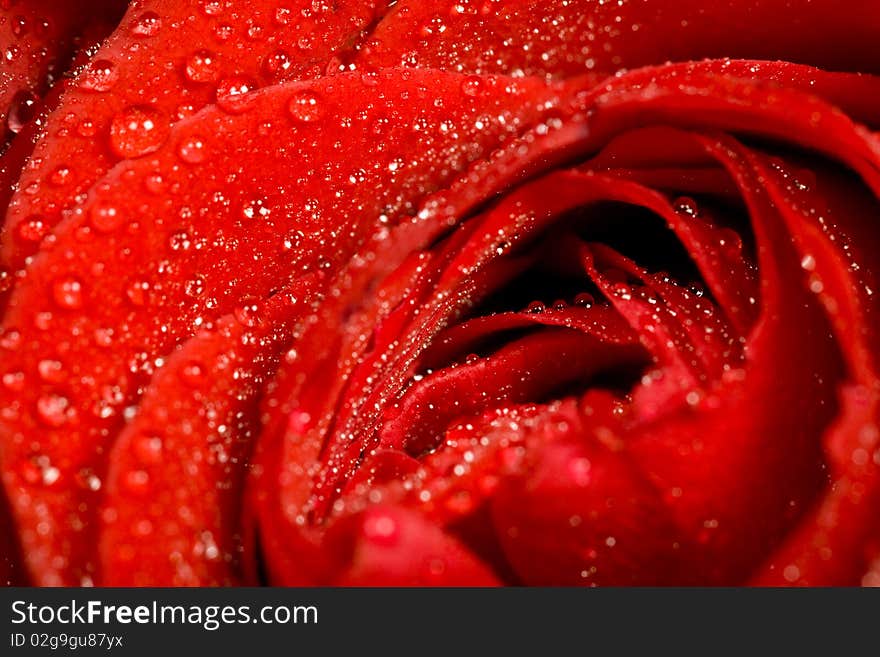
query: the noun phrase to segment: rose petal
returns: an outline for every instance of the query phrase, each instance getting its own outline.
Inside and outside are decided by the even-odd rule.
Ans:
[[[374,506],[359,516],[351,517],[331,528],[327,538],[327,549],[337,554],[338,565],[332,584],[346,586],[493,586],[500,584],[490,569],[439,528],[427,522],[419,515],[400,508],[385,506]]]
[[[880,16],[868,3],[844,12],[834,0],[819,0],[800,7],[794,16],[787,0],[764,0],[760,2],[720,2],[709,5],[698,0],[681,0],[673,5],[646,0],[612,3],[590,0],[575,0],[562,4],[548,0],[535,0],[525,4],[511,0],[468,3],[450,0],[426,3],[415,0],[402,0],[387,14],[363,46],[356,60],[357,65],[430,67],[479,73],[509,72],[513,61],[524,75],[572,75],[587,70],[609,74],[622,69],[666,62],[720,57],[785,60],[835,69],[880,72],[877,62],[869,56],[880,21]]]
[[[79,193],[84,193],[123,157],[137,157],[157,150],[167,138],[167,127],[193,114],[216,100],[222,89],[237,83],[236,89],[248,89],[285,80],[308,79],[323,71],[322,63],[374,17],[371,2],[351,2],[330,12],[314,12],[308,21],[299,16],[299,9],[310,9],[311,2],[299,2],[282,9],[268,1],[252,2],[245,11],[193,0],[178,2],[150,0],[132,6],[117,29],[78,76],[46,123],[45,133],[53,137],[39,140],[32,158],[33,165],[23,173],[19,191],[12,200],[3,232],[3,264],[14,271],[37,249],[39,242],[20,240],[15,229],[30,217],[38,214],[50,229],[58,224]],[[61,189],[51,184],[52,171],[62,165],[70,170],[68,183]],[[274,57],[282,57],[282,66],[274,71],[267,67]],[[126,132],[116,132],[115,125],[135,125]],[[62,127],[66,129],[64,139],[55,136]]]
[[[242,482],[251,442],[259,427],[257,401],[268,374],[272,372],[290,338],[292,326],[306,308],[313,289],[318,290],[316,277],[307,277],[261,303],[253,318],[227,317],[218,321],[216,328],[189,339],[154,376],[133,417],[113,443],[106,480],[99,545],[102,566],[95,578],[103,585],[143,586],[173,582],[177,586],[227,585],[241,581],[238,521],[243,493]]]

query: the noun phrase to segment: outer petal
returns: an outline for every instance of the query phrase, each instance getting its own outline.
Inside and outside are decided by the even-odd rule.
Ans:
[[[622,69],[666,62],[719,57],[783,60],[836,69],[879,73],[880,65],[871,55],[875,36],[880,28],[880,10],[869,0],[848,4],[845,12],[834,0],[819,0],[798,6],[795,12],[787,0],[725,0],[708,4],[699,0],[679,0],[674,3],[645,0],[606,2],[599,0],[572,0],[563,4],[552,0],[489,0],[478,2],[401,0],[393,7],[363,46],[355,62],[375,66],[405,65],[487,73],[510,71],[513,65],[525,75],[570,75],[590,70],[609,74]]]

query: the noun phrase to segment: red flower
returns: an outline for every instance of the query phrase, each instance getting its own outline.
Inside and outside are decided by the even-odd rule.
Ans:
[[[68,17],[52,3],[6,3],[1,35],[7,61],[0,98],[9,129],[1,166],[11,194],[2,241],[5,289],[0,362],[0,459],[10,527],[5,580],[38,584],[790,584],[875,584],[880,576],[880,462],[877,275],[880,222],[879,62],[863,59],[880,27],[880,11],[813,1],[792,18],[779,0],[704,7],[704,3],[400,2],[393,5],[255,2],[244,12],[224,0],[133,3],[100,48],[90,47],[122,3],[95,3],[94,21]]]

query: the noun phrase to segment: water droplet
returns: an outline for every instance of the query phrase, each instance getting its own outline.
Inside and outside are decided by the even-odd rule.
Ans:
[[[32,457],[22,461],[18,468],[19,476],[27,483],[32,485],[39,483],[42,479],[42,468],[39,463],[40,457]]]
[[[292,119],[298,122],[305,123],[310,123],[319,120],[323,114],[323,110],[320,97],[315,93],[308,91],[303,91],[293,95],[288,104],[288,111]]]
[[[147,301],[149,287],[149,283],[145,281],[136,281],[129,284],[125,289],[126,296],[131,303],[136,306],[143,306]]]
[[[252,21],[249,21],[245,31],[245,35],[249,40],[254,41],[259,41],[264,38],[265,30],[263,26],[256,23]]]
[[[202,83],[213,82],[217,79],[219,72],[219,66],[216,54],[206,49],[201,49],[192,53],[187,59],[185,64],[184,73],[188,80],[195,83]]]
[[[526,311],[528,313],[539,313],[543,312],[546,308],[545,304],[540,301],[533,301],[527,306]]]
[[[303,434],[311,428],[312,424],[312,418],[309,412],[302,409],[295,409],[288,415],[288,429],[292,434],[297,435]]]
[[[265,206],[263,199],[258,199],[247,203],[242,208],[242,214],[246,219],[265,218],[271,214],[271,209]]]
[[[147,191],[153,194],[159,194],[163,192],[164,188],[164,179],[160,172],[153,172],[144,177],[144,186]]]
[[[16,350],[21,344],[22,340],[22,336],[21,332],[15,329],[0,329],[0,347],[9,350]]]
[[[36,314],[33,321],[35,328],[42,331],[47,330],[50,328],[53,318],[52,313],[44,311]]]
[[[205,290],[205,280],[199,277],[187,280],[184,286],[184,293],[191,297],[197,297],[202,295]]]
[[[198,361],[191,361],[186,363],[180,371],[180,379],[187,385],[194,387],[201,385],[205,379],[205,369]]]
[[[11,29],[14,36],[19,37],[23,36],[27,31],[27,20],[24,16],[18,15],[13,18],[11,25]]]
[[[205,144],[202,138],[198,136],[190,136],[181,141],[178,147],[178,155],[183,161],[192,164],[197,164],[202,162],[206,159]]]
[[[216,100],[217,104],[222,110],[231,114],[237,114],[245,112],[252,107],[256,99],[252,93],[257,85],[251,80],[242,76],[235,76],[222,80],[218,85],[216,91]]]
[[[573,458],[568,464],[568,472],[573,482],[579,486],[588,486],[592,479],[591,472],[592,466],[588,458]]]
[[[263,64],[263,70],[269,78],[279,79],[289,70],[292,65],[292,61],[289,54],[283,50],[277,50],[265,57]]]
[[[229,40],[234,34],[235,30],[233,26],[228,24],[220,24],[215,27],[214,32],[214,37],[218,42],[223,43]]]
[[[102,486],[102,481],[90,468],[84,468],[77,473],[76,478],[77,483],[83,488],[94,492],[98,491]]]
[[[259,320],[260,307],[257,301],[245,301],[242,305],[235,308],[234,315],[237,321],[244,326],[250,328],[255,327]]]
[[[783,569],[783,575],[786,581],[790,583],[796,582],[800,577],[801,574],[798,566],[794,564],[790,564]]]
[[[78,79],[78,84],[80,88],[90,91],[97,92],[106,92],[113,88],[119,78],[119,73],[114,63],[105,59],[100,59],[91,63],[80,75]]]
[[[104,202],[98,202],[93,205],[90,211],[90,222],[93,228],[99,232],[104,233],[108,233],[117,229],[122,222],[122,216],[114,205]]]
[[[60,470],[53,466],[49,466],[44,468],[42,474],[42,483],[47,486],[51,486],[53,484],[57,482],[60,477]]]
[[[124,485],[127,490],[132,493],[138,495],[146,494],[149,490],[150,486],[149,474],[143,470],[131,470],[124,475]]]
[[[25,380],[25,376],[23,372],[17,371],[15,372],[7,372],[2,377],[2,384],[8,389],[13,392],[19,392],[24,389]]]
[[[61,426],[67,421],[70,404],[66,397],[56,394],[48,394],[40,397],[37,401],[37,414],[40,420],[46,425],[52,428],[56,428]]]
[[[74,310],[82,307],[83,301],[83,290],[81,282],[75,277],[68,276],[57,279],[52,286],[52,293],[54,301],[61,309]]]
[[[169,238],[168,243],[170,248],[175,251],[186,251],[193,245],[189,235],[186,231],[179,231],[172,234]]]
[[[48,231],[48,227],[42,215],[30,215],[17,226],[17,236],[23,241],[36,243],[40,241]]]
[[[687,196],[683,196],[673,200],[673,207],[677,213],[693,217],[698,216],[698,207],[695,200]]]
[[[111,123],[110,134],[110,143],[113,150],[120,158],[135,158],[154,152],[159,149],[167,138],[170,131],[170,124],[163,113],[151,105],[139,105],[129,107],[114,117]]]
[[[138,38],[146,38],[151,37],[157,34],[161,28],[162,24],[161,18],[156,12],[148,11],[140,15],[130,27],[130,31],[132,35]]]
[[[476,75],[469,75],[461,82],[461,90],[464,95],[471,97],[475,97],[481,94],[483,87],[483,81],[481,77]]]
[[[44,381],[50,383],[58,383],[64,379],[63,366],[61,362],[53,359],[46,359],[39,361],[37,367],[40,378]]]
[[[39,99],[36,95],[27,90],[19,90],[13,97],[10,103],[6,121],[8,129],[12,132],[17,134],[33,119],[37,112]]]
[[[691,282],[687,287],[688,291],[692,294],[697,297],[703,297],[706,292],[705,288],[703,284],[699,282]]]
[[[206,16],[216,16],[222,13],[223,9],[223,3],[219,0],[201,0],[200,7],[201,12]]]
[[[84,138],[89,138],[94,136],[97,132],[97,128],[93,120],[89,118],[85,118],[79,122],[76,128],[76,131],[78,135]]]
[[[374,513],[365,519],[363,527],[364,536],[370,541],[384,545],[393,545],[398,540],[399,529],[395,520],[389,515],[382,513]]]
[[[104,347],[105,348],[111,346],[113,342],[113,334],[114,332],[112,328],[97,328],[94,332],[95,343],[100,347]]]
[[[49,177],[49,182],[56,187],[60,187],[65,185],[70,181],[71,171],[70,167],[63,165],[58,165],[51,173]]]

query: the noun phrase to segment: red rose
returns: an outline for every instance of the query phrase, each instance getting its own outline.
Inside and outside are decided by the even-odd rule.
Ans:
[[[150,0],[133,4],[100,48],[94,48],[122,3],[96,3],[91,20],[63,16],[64,10],[4,4],[3,50],[33,63],[2,68],[8,143],[1,166],[11,185],[2,245],[5,288],[0,354],[0,460],[10,525],[5,580],[37,584],[184,585],[233,584],[876,584],[880,578],[880,459],[877,295],[880,89],[879,62],[864,59],[880,27],[880,13],[867,2],[843,11],[830,2],[812,2],[792,18],[780,0],[708,8],[696,3],[517,2],[346,4],[255,2],[245,11],[224,1]]]

